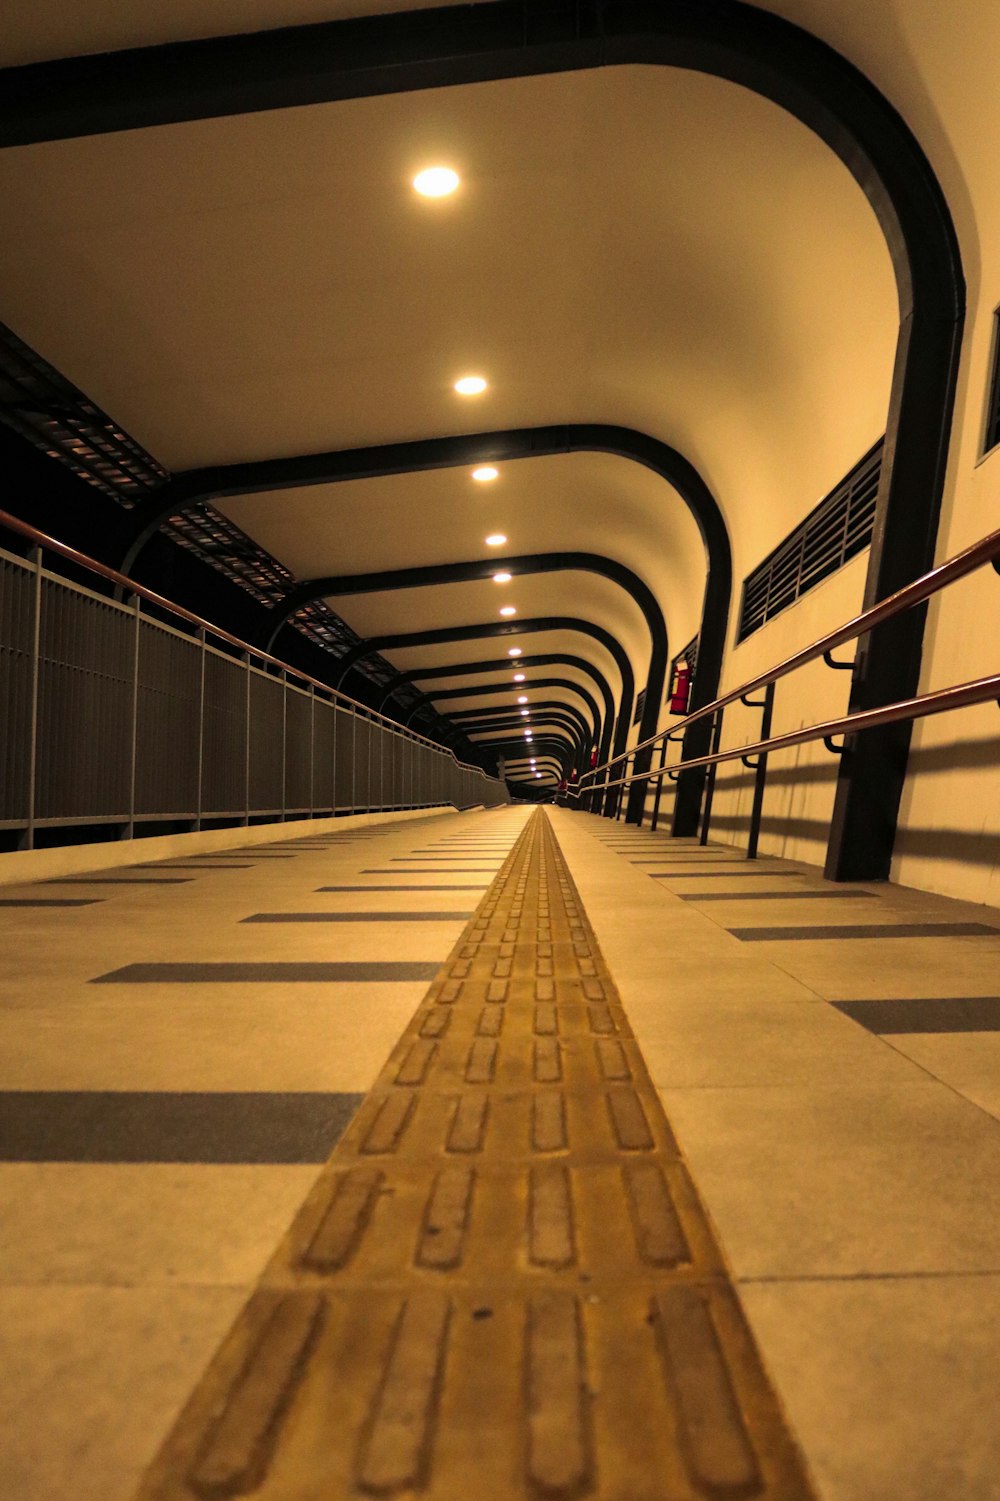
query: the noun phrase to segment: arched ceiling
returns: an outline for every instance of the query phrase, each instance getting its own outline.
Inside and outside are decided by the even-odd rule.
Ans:
[[[544,423],[614,422],[669,442],[696,465],[719,501],[733,544],[736,585],[883,431],[896,336],[896,298],[889,256],[872,212],[847,170],[811,132],[768,101],[732,83],[675,69],[631,66],[382,96],[13,148],[0,153],[0,192],[17,231],[0,245],[0,318],[102,406],[170,470]],[[578,453],[506,462],[493,485],[476,485],[462,467],[230,499],[217,506],[300,578],[559,550],[599,552],[632,569],[657,595],[674,652],[699,628],[706,555],[696,524],[673,487],[639,463],[603,454]],[[638,689],[649,666],[649,633],[636,604],[608,580],[576,572],[336,598],[330,604],[363,637],[487,622],[508,599],[521,617],[582,616],[611,632],[627,650]],[[103,0],[77,16],[46,0],[5,27],[0,62],[19,63],[81,52],[421,7],[314,0],[126,6]],[[386,650],[398,670],[499,657],[504,643],[473,641]],[[550,631],[516,639],[524,652],[571,652],[599,665],[618,694],[621,676],[606,649],[574,632]],[[410,190],[414,171],[446,160],[463,178],[454,198],[430,204]],[[456,396],[451,383],[470,370],[486,375],[490,390],[471,401]],[[500,530],[509,545],[490,554],[483,538]]]

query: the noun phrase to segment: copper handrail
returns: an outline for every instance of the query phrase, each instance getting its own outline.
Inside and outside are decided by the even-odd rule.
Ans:
[[[0,508],[0,526],[21,536],[41,547],[53,552],[166,611],[261,661],[279,669],[344,703],[395,732],[426,745],[435,751],[450,756],[460,768],[476,772],[490,780],[482,768],[459,761],[454,751],[404,726],[297,667],[289,664],[152,590],[76,548],[64,543]]]
[[[1000,529],[991,533],[842,625],[769,669],[693,712],[664,730],[583,774],[589,779],[646,749],[659,744],[669,735],[676,736],[690,725],[710,715],[833,650],[837,646],[863,635],[877,626],[927,599],[951,583],[1000,556]],[[714,760],[733,758],[727,753],[718,757],[703,757],[677,763],[684,771],[711,764]],[[752,754],[775,743],[762,742],[758,745],[745,746],[733,754]],[[628,780],[655,780],[654,773],[648,772]],[[624,781],[601,783],[601,792]]]
[[[755,742],[602,784],[601,789],[629,786],[636,781],[657,781],[671,772],[698,768],[790,747],[799,744],[843,734],[853,733],[904,720],[920,718],[990,700],[1000,700],[1000,673],[984,677],[881,707],[866,710]],[[580,796],[580,790],[570,789],[573,796]]]

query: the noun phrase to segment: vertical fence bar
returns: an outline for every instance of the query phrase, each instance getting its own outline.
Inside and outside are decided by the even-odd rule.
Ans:
[[[659,811],[664,779],[662,774],[665,764],[669,741],[669,737],[664,737],[661,746],[660,757],[658,769],[661,774],[657,779],[654,797],[654,804],[651,822],[651,831],[655,832],[658,826]]]
[[[42,592],[43,579],[42,568],[42,548],[32,548],[31,556],[35,572],[33,611],[31,677],[31,697],[29,739],[29,764],[27,826],[24,838],[24,848],[34,849],[35,828],[37,808],[38,715],[39,711]]]
[[[310,819],[315,815],[315,710],[316,704],[315,685],[310,683],[309,687],[310,697],[310,741],[309,764],[309,807]]]
[[[203,627],[198,627],[197,634],[200,650],[199,711],[197,749],[197,785],[195,830],[200,831],[202,824],[204,797],[205,721],[206,678],[207,662],[206,631]]]
[[[706,779],[702,823],[699,842],[704,847],[708,842],[717,768],[715,763],[708,768],[708,775]],[[711,753],[715,753],[720,749],[724,710],[720,708],[713,717]]]
[[[757,858],[757,854],[767,771],[767,752],[758,754],[755,765],[755,781],[747,853],[747,858],[752,860]],[[761,704],[762,716],[760,739],[765,740],[770,737],[775,686],[772,682],[766,685],[764,698]]]
[[[280,679],[282,686],[282,748],[281,771],[281,822],[286,821],[287,813],[287,778],[288,756],[287,752],[288,690],[288,674],[283,668],[280,674]]]
[[[243,826],[249,826],[250,804],[251,743],[250,739],[251,729],[251,659],[249,651],[242,654],[246,665],[245,684],[245,745],[244,768],[244,809]]]
[[[139,663],[141,620],[141,598],[135,594],[133,601],[134,632],[133,639],[132,690],[130,740],[129,807],[126,834],[127,839],[134,839],[137,774],[139,691]]]

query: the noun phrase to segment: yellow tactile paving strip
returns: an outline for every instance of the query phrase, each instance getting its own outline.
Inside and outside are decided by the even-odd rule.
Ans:
[[[608,1501],[691,1501],[705,1497],[803,1501],[813,1492],[760,1363],[713,1237],[546,819],[533,816],[279,1248],[256,1291],[185,1409],[140,1489],[141,1501],[188,1501],[253,1495],[263,1501],[330,1501],[367,1496],[489,1501],[592,1496]]]

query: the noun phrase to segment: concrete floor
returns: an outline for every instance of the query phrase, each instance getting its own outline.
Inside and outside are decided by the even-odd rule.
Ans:
[[[864,895],[845,896],[809,868],[775,860],[746,863],[737,850],[686,845],[585,815],[553,810],[554,828],[695,1181],[718,1230],[750,1321],[823,1497],[831,1501],[986,1501],[1000,1496],[1000,1425],[996,1424],[1000,1337],[1000,912],[884,885],[853,887]],[[881,1027],[933,1024],[939,1031],[871,1031],[835,1003],[886,999],[873,1022]],[[892,1017],[912,998],[943,999],[922,1016]],[[964,1026],[963,999],[983,1000],[976,1031],[942,1029]],[[807,928],[876,929],[865,937],[802,936]],[[935,936],[887,936],[894,928],[940,927]],[[781,937],[736,937],[734,933],[785,928]]]
[[[0,1248],[0,1321],[4,1396],[0,1456],[5,1493],[24,1501],[62,1495],[125,1501],[317,1175],[316,1171],[426,991],[426,974],[444,959],[529,814],[513,808],[346,831],[284,848],[277,844],[0,890],[3,901],[89,900],[79,907],[0,906],[4,1000],[0,1015],[0,1189],[6,1209]],[[831,888],[807,868],[674,841],[578,813],[548,813],[664,1104],[720,1237],[766,1361],[826,1501],[983,1501],[1000,1497],[1000,1439],[995,1419],[1000,1298],[1000,913],[888,887]],[[266,964],[356,966],[326,973],[262,970]],[[120,972],[127,966],[231,966],[208,968]],[[354,915],[350,921],[303,921],[300,914]],[[249,922],[261,913],[299,920]]]

